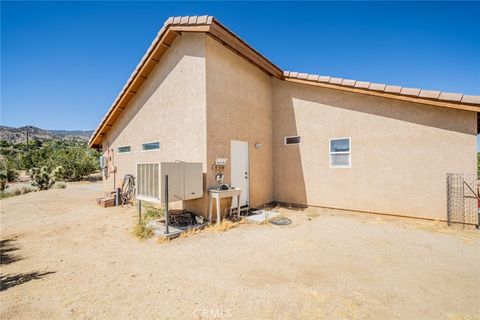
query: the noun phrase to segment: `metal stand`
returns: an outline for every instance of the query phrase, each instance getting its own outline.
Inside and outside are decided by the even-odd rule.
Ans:
[[[141,221],[141,217],[142,205],[141,200],[138,200],[138,222],[140,225]]]
[[[166,229],[165,230],[165,234],[169,234],[169,210],[168,205],[169,201],[168,192],[168,175],[165,175],[165,225]]]
[[[120,202],[121,188],[116,188],[115,193],[115,206],[120,206]]]

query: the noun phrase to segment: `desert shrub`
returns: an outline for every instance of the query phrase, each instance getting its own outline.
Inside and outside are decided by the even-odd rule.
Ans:
[[[20,188],[16,188],[8,190],[0,191],[0,199],[9,198],[7,197],[17,196],[22,194],[26,194],[31,192],[35,192],[37,189],[32,187],[26,186],[24,186]]]
[[[7,167],[6,174],[8,183],[9,182],[13,182],[17,180],[19,176],[19,172],[15,169],[12,167]]]
[[[84,143],[68,141],[35,141],[29,142],[28,147],[25,143],[15,144],[0,148],[4,151],[4,157],[10,162],[13,169],[20,170],[28,170],[34,168],[40,168],[46,165],[50,170],[62,165],[64,169],[57,178],[68,181],[72,181],[84,179],[90,175],[99,171],[98,158],[100,154],[98,151],[88,149]]]
[[[46,190],[51,188],[55,182],[55,181],[62,170],[60,166],[52,170],[47,167],[48,166],[44,166],[40,168],[33,168],[28,171],[32,180],[32,186],[36,186],[41,190]]]
[[[26,194],[28,193],[37,191],[37,189],[33,187],[27,186],[23,186],[22,188],[21,186],[20,192],[21,190],[21,194]]]
[[[19,172],[16,170],[15,161],[10,157],[3,157],[0,162],[0,175],[1,179],[6,179],[8,183],[9,182],[13,182],[17,180],[19,176]]]
[[[65,189],[67,186],[68,185],[64,182],[55,182],[52,188],[57,189]]]
[[[20,189],[11,189],[13,190],[8,190],[0,191],[0,199],[6,198],[22,194]]]
[[[136,237],[142,240],[148,239],[149,238],[153,236],[153,230],[147,226],[147,222],[146,219],[143,219],[143,220],[135,225],[133,232]]]
[[[0,173],[0,191],[4,191],[7,187],[7,177],[6,172],[2,171]]]

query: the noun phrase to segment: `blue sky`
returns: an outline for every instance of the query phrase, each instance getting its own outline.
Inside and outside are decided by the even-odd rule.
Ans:
[[[480,95],[480,29],[479,25],[480,3],[416,2],[401,3],[391,2],[354,3],[340,2],[266,3],[180,2],[1,2],[1,124],[11,126],[33,125],[49,129],[94,129],[124,84],[168,16],[181,15],[213,15],[282,69],[414,87]]]

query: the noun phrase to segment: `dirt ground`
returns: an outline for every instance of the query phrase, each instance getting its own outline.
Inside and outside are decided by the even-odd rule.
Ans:
[[[100,192],[99,184],[69,184],[66,189],[37,192],[1,200],[1,215],[2,261],[1,319],[296,319],[480,319],[480,230],[450,228],[438,223],[312,208],[302,211],[280,210],[294,221],[291,226],[253,225],[244,224],[222,233],[206,231],[166,243],[157,243],[155,239],[140,242],[131,234],[136,214],[132,208],[100,208],[95,206],[94,199]]]

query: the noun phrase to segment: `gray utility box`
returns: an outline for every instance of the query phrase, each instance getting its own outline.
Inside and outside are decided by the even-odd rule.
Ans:
[[[203,197],[203,167],[202,163],[178,162],[161,162],[161,200],[163,204],[165,201],[165,176],[168,175],[168,188],[169,202],[174,201],[189,200]]]

